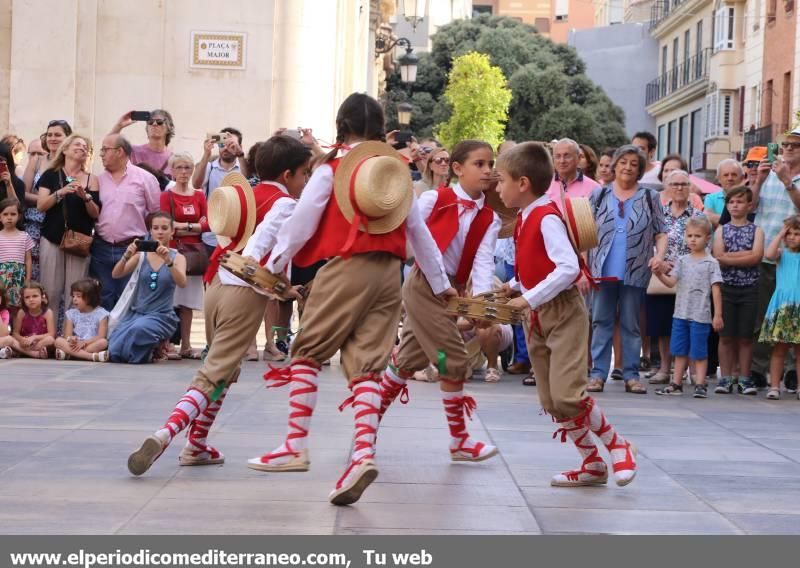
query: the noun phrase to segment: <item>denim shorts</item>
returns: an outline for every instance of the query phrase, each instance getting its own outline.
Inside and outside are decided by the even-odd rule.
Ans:
[[[691,321],[678,318],[673,318],[672,322],[672,331],[670,343],[670,351],[673,356],[687,356],[693,360],[706,360],[708,357],[708,338],[712,328],[711,324]]]

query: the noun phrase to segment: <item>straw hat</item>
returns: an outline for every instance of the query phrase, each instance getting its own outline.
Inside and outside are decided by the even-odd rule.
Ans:
[[[232,247],[228,250],[241,251],[254,231],[256,224],[256,203],[253,189],[245,177],[240,172],[231,172],[222,179],[220,186],[213,190],[208,201],[208,217],[210,229],[216,234],[218,242],[223,248]]]
[[[492,209],[500,218],[502,223],[498,236],[501,239],[513,236],[515,225],[516,225],[518,210],[517,208],[509,208],[505,206],[496,190],[496,184],[493,184],[489,190],[485,191],[486,205]]]
[[[563,206],[565,219],[570,239],[577,250],[584,253],[598,245],[598,232],[589,198],[573,198],[565,197],[563,200]]]
[[[338,205],[345,218],[352,223],[358,214],[361,218],[360,230],[373,234],[385,234],[399,227],[407,217],[413,201],[413,188],[409,169],[398,152],[384,142],[367,141],[359,144],[346,153],[336,169],[334,180],[334,194]]]

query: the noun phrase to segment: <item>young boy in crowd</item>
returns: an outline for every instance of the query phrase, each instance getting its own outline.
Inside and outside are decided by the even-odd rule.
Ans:
[[[747,218],[752,209],[753,195],[749,188],[740,185],[729,190],[725,196],[725,206],[731,218],[729,222],[717,228],[713,242],[713,253],[722,268],[722,314],[725,325],[720,332],[719,358],[722,375],[714,392],[723,394],[732,392],[736,383],[741,394],[757,395],[756,385],[750,376],[753,351],[753,339],[752,330],[755,324],[758,302],[759,265],[764,253],[764,231]],[[735,372],[738,366],[738,380]]]
[[[684,237],[691,253],[679,258],[669,275],[660,270],[653,272],[666,286],[673,287],[678,286],[673,320],[670,349],[674,359],[673,383],[655,393],[661,395],[679,395],[683,393],[682,380],[690,359],[694,361],[696,382],[694,398],[707,398],[706,374],[708,363],[708,338],[712,328],[717,331],[723,328],[722,295],[721,288],[722,278],[719,262],[706,251],[712,229],[710,221],[704,215],[688,219]],[[715,314],[712,321],[711,310],[712,298]]]
[[[560,425],[557,431],[563,443],[568,438],[573,442],[583,459],[580,469],[563,472],[552,478],[551,485],[566,487],[606,484],[608,476],[607,466],[600,455],[592,434],[598,437],[610,453],[616,484],[623,486],[633,481],[637,470],[634,447],[614,430],[593,398],[586,394],[589,324],[585,303],[575,284],[582,272],[578,255],[571,244],[560,210],[546,195],[553,176],[553,167],[549,152],[541,144],[529,142],[517,146],[500,156],[497,164],[500,180],[497,189],[505,206],[520,209],[515,236],[516,254],[515,277],[501,288],[508,294],[515,292],[522,294],[508,303],[513,307],[530,309],[530,316],[525,322],[527,348],[536,376],[540,401],[543,408]]]

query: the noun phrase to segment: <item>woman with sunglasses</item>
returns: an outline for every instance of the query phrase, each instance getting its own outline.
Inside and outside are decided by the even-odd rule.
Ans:
[[[130,160],[134,165],[146,163],[160,173],[172,179],[172,173],[169,163],[172,152],[168,147],[175,134],[174,122],[170,113],[163,109],[155,109],[150,112],[150,117],[146,123],[146,131],[148,143],[140,145],[133,145]],[[118,121],[111,130],[110,134],[117,134],[135,122],[131,117],[132,110],[119,117]]]
[[[449,166],[450,160],[449,152],[443,148],[433,150],[426,161],[422,175],[422,179],[414,183],[414,190],[417,196],[425,191],[432,190],[450,185],[450,170]]]
[[[592,346],[591,351],[593,366],[587,391],[601,392],[609,373],[615,317],[619,314],[622,337],[623,373],[626,392],[645,394],[646,390],[639,378],[640,351],[642,345],[639,321],[640,310],[652,269],[661,268],[666,253],[667,239],[664,215],[657,192],[641,185],[640,181],[645,171],[646,157],[635,145],[625,145],[617,150],[612,161],[614,181],[604,187],[596,188],[590,198],[598,230],[599,245],[589,253],[589,262],[592,274],[603,278],[594,294],[592,314]]]
[[[186,261],[184,256],[168,246],[174,234],[173,218],[167,213],[158,211],[149,217],[148,226],[151,237],[157,244],[156,252],[140,252],[137,246],[138,239],[131,244],[112,271],[112,276],[117,279],[132,274],[127,287],[112,313],[110,325],[111,329],[108,349],[111,361],[136,364],[147,363],[161,359],[160,344],[171,337],[177,328],[179,321],[174,311],[173,302],[176,287],[183,288],[186,284]]]
[[[45,217],[45,213],[37,209],[39,186],[39,180],[50,164],[56,157],[59,148],[66,138],[72,135],[72,128],[67,121],[58,119],[49,121],[45,133],[40,136],[38,140],[31,143],[28,149],[28,160],[23,177],[25,189],[25,200],[24,229],[34,241],[34,247],[32,251],[32,280],[41,281],[40,266],[40,244],[41,232]]]

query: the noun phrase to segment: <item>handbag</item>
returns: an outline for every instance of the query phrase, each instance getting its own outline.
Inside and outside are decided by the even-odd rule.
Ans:
[[[205,247],[202,243],[186,243],[181,240],[182,239],[175,237],[177,251],[185,257],[186,261],[186,276],[203,276],[208,268],[209,260]],[[173,221],[175,218],[175,212],[174,201],[172,191],[168,190],[168,196],[170,204],[170,210]]]
[[[671,288],[667,286],[654,274],[652,274],[646,292],[647,295],[676,295],[676,288]]]
[[[137,285],[140,272],[143,265],[146,253],[139,253],[139,260],[124,289],[119,299],[109,314],[108,335],[110,337],[115,328],[127,317],[132,303]]]
[[[66,198],[62,202],[62,208],[64,220],[64,233],[59,248],[66,253],[76,256],[85,257],[89,256],[93,238],[92,236],[68,228]],[[64,181],[62,172],[62,182]],[[87,188],[88,186],[88,177],[87,179]]]

